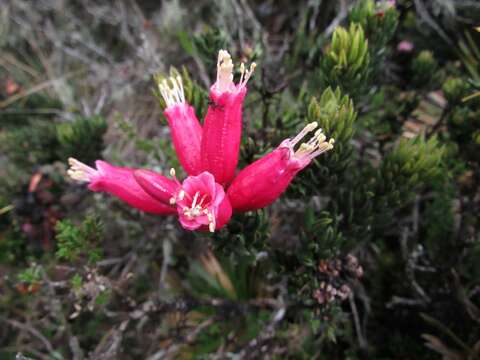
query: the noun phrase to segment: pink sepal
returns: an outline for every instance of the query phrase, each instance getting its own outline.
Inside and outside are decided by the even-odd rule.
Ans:
[[[135,171],[134,172],[134,177],[135,179],[145,192],[157,200],[167,205],[170,205],[170,202],[180,185],[175,181],[153,171],[144,169],[140,169]]]

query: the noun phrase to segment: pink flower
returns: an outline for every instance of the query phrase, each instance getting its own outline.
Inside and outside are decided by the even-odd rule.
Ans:
[[[169,85],[168,80],[164,80],[163,83],[159,84],[159,89],[165,101],[167,106],[164,112],[171,131],[173,144],[181,165],[189,175],[198,175],[201,171],[201,164],[200,151],[202,139],[202,128],[195,114],[194,108],[187,104],[185,100],[181,76],[169,78],[172,86]]]
[[[309,133],[317,128],[317,123],[314,122],[309,124],[293,139],[287,139],[282,142],[279,147],[270,153],[246,167],[238,174],[230,186],[227,193],[234,210],[239,212],[259,209],[271,204],[284,192],[297,173],[308,165],[313,158],[333,148],[333,139],[327,142],[326,138],[321,129],[317,130],[312,138],[307,142],[302,143],[297,150],[294,150],[295,146]]]
[[[307,166],[315,157],[333,148],[333,139],[328,140],[319,128],[308,141],[302,142],[303,138],[317,128],[317,122],[309,123],[297,136],[285,140],[273,151],[243,169],[235,176],[241,138],[243,102],[247,92],[246,85],[255,68],[254,62],[247,71],[242,63],[240,69],[241,77],[237,85],[233,81],[233,64],[228,51],[220,50],[217,65],[217,79],[210,89],[210,103],[202,129],[193,109],[185,100],[181,77],[171,78],[158,85],[167,106],[165,112],[171,132],[174,146],[181,165],[189,176],[181,183],[176,177],[174,169],[170,171],[171,179],[150,170],[115,167],[103,161],[97,161],[95,169],[71,158],[68,174],[75,180],[89,183],[89,190],[110,193],[139,210],[162,215],[177,214],[181,225],[187,230],[214,231],[221,228],[230,220],[233,211],[241,212],[259,209],[273,203],[286,189],[297,173]]]
[[[400,52],[408,53],[412,51],[414,47],[413,43],[407,40],[403,40],[399,42],[397,46],[397,51]]]
[[[208,172],[204,172],[197,176],[190,176],[182,184],[180,189],[176,192],[172,202],[176,204],[180,222],[185,229],[194,230],[201,228],[208,228],[212,233],[217,228],[221,228],[230,218],[232,214],[232,208],[222,186],[215,182],[213,175]]]
[[[210,87],[210,104],[205,118],[203,130],[204,134],[201,147],[202,168],[214,175],[217,182],[223,185],[227,184],[233,179],[237,165],[241,139],[242,119],[242,106],[247,91],[246,86],[247,82],[253,73],[256,64],[252,63],[249,70],[245,70],[243,62],[240,67],[241,77],[237,85],[233,81],[233,64],[229,53],[223,49],[219,51],[217,66],[217,77],[216,82]]]
[[[69,176],[75,180],[88,183],[89,189],[96,192],[107,192],[119,198],[131,206],[145,212],[162,215],[175,213],[174,209],[156,200],[144,191],[135,179],[134,174],[134,169],[113,166],[101,160],[95,161],[96,169],[88,166],[70,157],[69,162],[71,167],[68,171]]]

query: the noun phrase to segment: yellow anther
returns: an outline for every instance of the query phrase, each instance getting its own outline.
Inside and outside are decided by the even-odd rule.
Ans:
[[[314,122],[312,122],[306,125],[304,129],[306,132],[310,132],[317,128],[318,124],[315,120]]]

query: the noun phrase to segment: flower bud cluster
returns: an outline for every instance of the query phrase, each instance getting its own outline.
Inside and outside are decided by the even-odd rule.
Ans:
[[[337,258],[328,260],[321,260],[317,268],[320,281],[319,288],[314,291],[313,296],[318,302],[320,304],[329,304],[336,300],[342,301],[348,298],[352,292],[351,288],[348,283],[352,281],[360,279],[363,275],[363,269],[355,256],[349,254],[342,259]]]

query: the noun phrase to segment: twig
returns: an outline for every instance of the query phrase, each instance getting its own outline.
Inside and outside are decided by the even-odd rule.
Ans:
[[[421,0],[414,0],[416,10],[421,17],[430,27],[436,31],[441,38],[451,46],[454,46],[453,42],[451,41],[447,35],[429,14],[425,6]]]
[[[18,321],[11,319],[6,319],[0,316],[0,320],[5,322],[11,325],[12,326],[29,333],[41,341],[47,350],[52,354],[55,352],[53,347],[49,340],[44,336],[37,330],[30,325],[21,323]]]
[[[333,19],[324,32],[325,36],[326,37],[330,36],[342,21],[347,17],[348,13],[348,7],[345,0],[340,0],[339,2],[340,6],[340,10],[335,18]]]
[[[11,205],[8,205],[0,209],[0,215],[2,215],[9,212],[10,211],[14,209],[14,205],[13,204],[9,204]]]
[[[367,349],[368,345],[368,344],[362,332],[359,318],[358,313],[353,295],[352,293],[349,297],[349,301],[352,312],[355,327],[359,344],[360,348],[363,349]]]
[[[60,78],[49,80],[36,85],[28,89],[29,90],[22,91],[8,98],[2,102],[0,102],[0,108],[3,108],[21,99],[31,95],[54,85],[56,81],[65,80],[74,76],[79,75],[85,72],[85,70],[81,70],[69,73]]]

